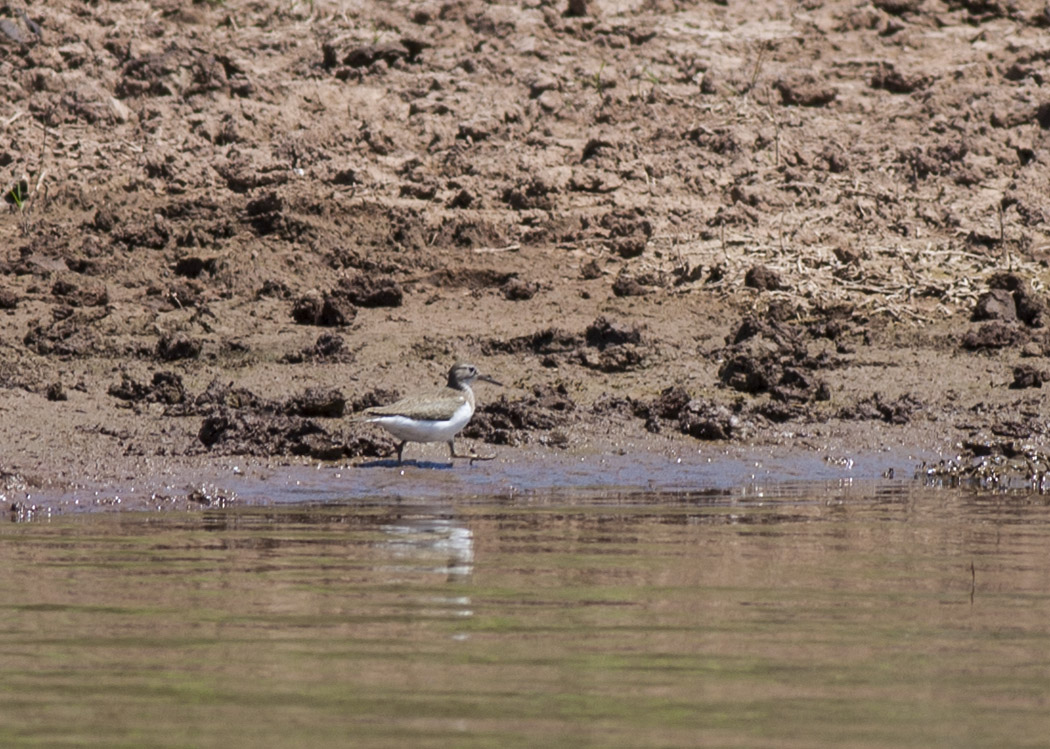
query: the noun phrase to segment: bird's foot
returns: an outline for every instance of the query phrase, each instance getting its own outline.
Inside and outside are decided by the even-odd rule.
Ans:
[[[471,454],[463,454],[457,453],[453,445],[450,442],[450,457],[453,459],[465,459],[469,460],[471,465],[477,461],[487,461],[495,459],[498,455],[494,454],[482,456],[472,452]]]

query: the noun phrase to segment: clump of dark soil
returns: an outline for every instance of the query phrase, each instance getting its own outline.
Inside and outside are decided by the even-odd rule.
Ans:
[[[7,310],[13,310],[17,307],[19,299],[18,295],[12,290],[4,286],[0,286],[0,309]]]
[[[160,403],[170,405],[183,403],[186,398],[186,393],[181,376],[176,373],[168,371],[158,371],[153,374],[150,384],[137,382],[124,373],[120,383],[112,385],[108,390],[108,394],[125,402],[130,405],[143,402],[152,403]]]
[[[636,417],[644,419],[646,431],[659,434],[666,426],[672,426],[678,431],[699,440],[725,440],[745,438],[753,432],[754,425],[751,420],[723,405],[704,399],[692,398],[683,386],[671,386],[662,391],[660,395],[648,402],[636,401],[631,403],[632,412]]]
[[[75,307],[95,307],[107,305],[109,301],[109,294],[105,284],[100,280],[89,277],[80,277],[69,274],[61,274],[53,283],[51,290],[53,296],[61,298],[65,304]]]
[[[610,373],[630,371],[645,366],[655,349],[646,339],[640,326],[613,321],[604,316],[600,316],[579,335],[573,334],[554,328],[548,328],[532,334],[508,340],[490,339],[483,342],[482,349],[486,355],[527,353],[542,356],[544,366],[557,366],[559,362],[575,362],[588,368]]]
[[[902,425],[909,423],[915,414],[922,411],[926,406],[923,402],[911,395],[905,395],[891,401],[886,401],[878,392],[868,397],[840,410],[837,417],[846,420],[880,420],[891,424]]]
[[[784,104],[790,106],[822,107],[830,103],[837,97],[838,92],[834,87],[809,74],[802,74],[784,78],[775,82],[775,86],[780,93]]]
[[[344,455],[344,445],[314,420],[280,415],[267,415],[231,409],[219,409],[203,420],[197,437],[203,446],[211,451],[231,455],[289,455],[306,456],[322,460],[336,460]]]
[[[281,361],[291,364],[300,364],[307,361],[334,363],[351,363],[354,359],[354,353],[347,348],[345,339],[337,334],[326,332],[319,335],[314,343],[297,351],[284,355]]]
[[[513,338],[509,340],[495,339],[488,339],[482,342],[482,351],[484,355],[491,356],[502,354],[518,355],[523,354],[537,355],[551,358],[557,355],[563,355],[575,352],[581,344],[581,336],[555,328],[547,328],[537,332]]]
[[[377,407],[396,402],[401,398],[401,394],[399,390],[380,388],[376,388],[366,392],[363,394],[354,398],[351,402],[351,412],[358,413],[368,409]]]
[[[312,325],[328,327],[343,327],[348,325],[356,318],[357,310],[344,293],[332,292],[323,293],[313,290],[297,298],[291,313],[294,321],[303,325]]]
[[[1031,340],[1031,335],[1024,329],[1016,325],[1012,325],[996,320],[985,323],[963,335],[961,342],[962,348],[971,351],[1010,348],[1018,347]]]
[[[646,273],[632,273],[625,268],[617,276],[612,285],[612,292],[619,297],[628,297],[645,296],[655,293],[657,289],[666,285],[666,279],[663,274],[650,272]]]
[[[646,341],[640,326],[614,322],[601,315],[584,332],[585,347],[578,349],[577,353],[580,363],[586,367],[608,373],[625,372],[644,366],[653,350],[652,346]]]
[[[732,412],[727,406],[706,400],[695,399],[688,402],[678,416],[678,425],[683,433],[700,440],[715,440],[746,439],[754,430],[754,423],[738,414]]]
[[[155,355],[158,360],[168,362],[183,359],[196,359],[201,353],[203,346],[203,341],[188,336],[176,334],[174,335],[161,337],[156,346]]]
[[[625,259],[635,258],[643,254],[653,233],[652,223],[637,212],[616,211],[601,217],[599,224],[608,231],[609,238],[606,242],[606,247],[614,254]]]
[[[341,279],[338,288],[340,295],[352,304],[361,307],[400,307],[404,298],[404,292],[400,284],[392,278],[367,274],[359,274],[352,277]]]
[[[280,410],[290,415],[306,417],[339,418],[345,414],[346,399],[338,389],[307,388],[301,394],[293,396],[282,403]]]
[[[525,301],[530,299],[536,294],[539,289],[539,285],[534,282],[528,282],[514,277],[501,287],[501,292],[505,299],[512,301]]]
[[[1019,365],[1014,368],[1013,373],[1013,380],[1009,386],[1014,389],[1039,388],[1047,381],[1048,375],[1046,370],[1030,365]]]
[[[820,371],[841,366],[841,362],[824,352],[810,354],[807,344],[808,332],[800,327],[776,321],[763,321],[753,317],[744,319],[730,337],[722,354],[724,362],[719,371],[719,377],[725,385],[735,390],[752,395],[768,393],[776,400],[784,402],[807,402],[828,400],[830,396],[829,386],[817,375]]]
[[[764,265],[756,265],[749,269],[745,275],[744,283],[747,287],[770,291],[782,289],[784,285],[779,274],[775,271]]]
[[[24,345],[36,354],[43,356],[83,357],[99,353],[101,337],[94,323],[106,315],[90,311],[75,310],[70,307],[59,306],[52,309],[52,318],[50,322],[35,320],[29,324],[29,328],[23,338]]]
[[[316,419],[339,419],[345,414],[346,398],[336,389],[307,388],[300,393],[279,401],[268,400],[247,389],[215,380],[202,392],[195,396],[187,393],[181,377],[173,372],[157,371],[149,383],[138,382],[125,374],[119,383],[111,386],[107,392],[132,407],[145,402],[165,404],[164,416],[203,416],[197,435],[199,443],[209,451],[227,455],[240,454],[262,456],[300,455],[320,459],[332,460],[343,457],[344,439],[317,423]]]
[[[1014,301],[1016,310],[1016,318],[1027,326],[1034,328],[1041,328],[1046,326],[1047,302],[1034,292],[1030,284],[1026,283],[1021,277],[1011,273],[997,273],[989,278],[988,284],[992,292],[1009,292]]]
[[[566,425],[576,409],[576,403],[569,397],[565,386],[550,388],[535,386],[531,395],[521,398],[509,399],[504,395],[496,401],[484,404],[477,409],[472,420],[461,434],[468,438],[480,439],[492,444],[512,445],[530,441],[530,434],[539,431],[549,431]]]

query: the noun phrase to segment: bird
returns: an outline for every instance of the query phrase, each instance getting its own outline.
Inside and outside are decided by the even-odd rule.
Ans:
[[[398,439],[397,452],[398,465],[403,464],[403,449],[408,442],[447,442],[451,458],[468,458],[472,460],[489,460],[496,456],[461,455],[456,453],[454,438],[469,422],[475,410],[476,401],[471,385],[476,381],[482,381],[501,386],[502,384],[490,376],[481,374],[475,365],[458,361],[449,371],[446,387],[432,394],[405,398],[388,405],[369,408],[364,411],[362,420],[379,425]]]

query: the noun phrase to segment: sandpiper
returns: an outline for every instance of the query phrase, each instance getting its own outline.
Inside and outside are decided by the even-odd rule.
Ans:
[[[470,386],[477,380],[503,385],[487,375],[480,374],[476,366],[468,363],[457,363],[450,369],[446,387],[434,394],[406,398],[389,405],[367,409],[364,413],[364,420],[378,424],[400,441],[397,447],[398,465],[402,463],[403,450],[407,442],[448,442],[451,458],[469,458],[473,460],[489,460],[496,456],[460,455],[456,453],[454,442],[455,435],[467,425],[475,411],[475,396]]]

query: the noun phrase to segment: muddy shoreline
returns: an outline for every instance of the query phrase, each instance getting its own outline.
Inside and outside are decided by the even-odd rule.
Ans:
[[[453,360],[473,360],[507,386],[478,386],[479,409],[463,443],[529,456],[771,448],[844,456],[883,451],[1010,459],[1044,453],[1048,427],[1044,383],[1050,373],[1046,283],[1050,269],[1049,117],[1050,19],[1043,3],[941,2],[686,4],[667,1],[555,3],[300,3],[269,9],[247,1],[81,3],[61,0],[12,10],[0,32],[5,98],[0,117],[6,208],[0,233],[0,492],[10,504],[93,485],[109,491],[166,476],[188,502],[195,473],[209,481],[234,467],[353,465],[388,457],[395,443],[379,429],[352,422],[354,411],[440,384]]]

